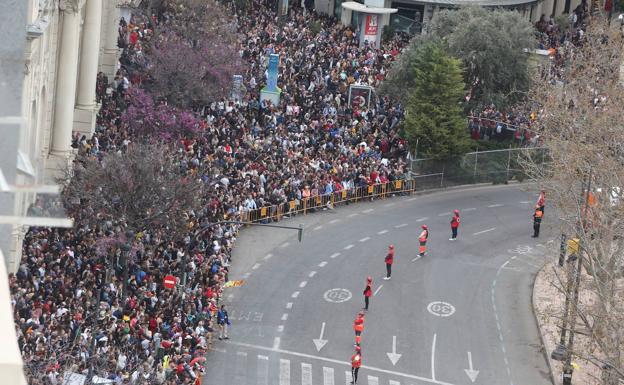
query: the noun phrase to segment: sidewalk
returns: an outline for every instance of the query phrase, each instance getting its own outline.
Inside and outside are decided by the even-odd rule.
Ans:
[[[565,298],[564,294],[558,289],[559,281],[557,274],[564,275],[563,268],[558,265],[557,256],[550,258],[537,274],[534,285],[532,303],[544,349],[555,385],[562,385],[562,363],[551,358],[550,356],[560,339],[560,333],[561,317],[563,313]],[[580,385],[599,385],[600,370],[594,365],[584,360],[574,359],[571,361],[580,367],[573,372],[572,383]],[[583,335],[576,333],[575,338],[575,348],[587,345],[587,339]],[[579,300],[584,303],[589,298],[584,298],[582,291]]]

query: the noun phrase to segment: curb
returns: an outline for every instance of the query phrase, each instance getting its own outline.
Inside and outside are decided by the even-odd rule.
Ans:
[[[531,295],[531,304],[535,321],[537,327],[544,356],[546,362],[549,370],[551,383],[554,385],[559,385],[555,380],[555,376],[552,363],[551,358],[546,348],[545,339],[540,322],[539,322],[536,310],[535,285],[537,280],[538,275],[540,275],[549,264],[549,262],[546,262],[533,277],[533,281],[531,285],[532,294]]]

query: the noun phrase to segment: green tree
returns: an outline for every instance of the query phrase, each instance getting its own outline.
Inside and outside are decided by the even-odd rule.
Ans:
[[[533,25],[527,20],[523,19],[520,13],[501,9],[490,10],[475,5],[454,10],[445,10],[435,14],[430,27],[431,36],[444,40],[449,54],[462,60],[466,69],[466,81],[471,87],[471,105],[480,105],[494,103],[500,108],[512,105],[523,99],[529,88],[530,80],[527,49],[534,49],[536,45]]]
[[[424,157],[431,157],[437,159],[447,159],[466,152],[468,148],[468,137],[462,103],[465,94],[461,61],[451,57],[447,54],[441,44],[429,42],[418,47],[415,52],[412,68],[414,87],[410,90],[405,125],[405,130],[412,148],[418,145],[418,155]]]

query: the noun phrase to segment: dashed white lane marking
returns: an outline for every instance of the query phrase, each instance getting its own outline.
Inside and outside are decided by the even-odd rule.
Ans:
[[[474,235],[478,235],[492,231],[496,229],[496,227],[492,227],[494,228],[490,228],[485,230],[483,230],[472,234]]]
[[[369,213],[375,210],[371,208],[368,209],[364,210],[363,209],[362,213]]]
[[[423,217],[418,219],[417,218],[417,222],[421,222],[426,220],[430,218],[427,217]]]
[[[233,297],[234,297],[233,293],[229,293],[227,297],[228,301],[232,301]]]
[[[338,252],[333,254],[329,257],[332,259],[333,259],[339,256],[341,254]]]
[[[381,285],[377,288],[373,294],[373,296],[376,296],[381,289],[382,289],[383,285],[383,284]]]
[[[412,263],[413,262],[418,260],[423,257],[421,255],[417,255],[416,257],[412,259]]]
[[[401,385],[400,382],[393,380],[389,380],[389,385]]]
[[[298,297],[300,293],[299,291],[296,291],[292,293],[291,298],[296,298]]]
[[[402,223],[404,224],[395,225],[394,228],[398,228],[396,229],[408,226],[408,224],[406,223]]]
[[[263,258],[265,261],[270,259],[271,257],[272,259],[273,254],[269,254],[271,253],[268,254]]]
[[[369,375],[367,377],[368,381],[368,385],[379,385],[379,382],[378,377],[373,376]]]
[[[438,216],[446,216],[451,215],[451,212],[445,212],[438,214]]]
[[[384,207],[391,207],[395,205],[396,204],[395,202],[391,202],[391,203],[384,204]]]
[[[317,265],[320,267],[323,267],[327,265],[327,261],[323,261]]]
[[[258,269],[261,265],[258,263],[257,263],[252,266],[252,270],[254,270]]]
[[[290,243],[288,242],[286,242],[282,244],[281,247],[284,248],[288,247]]]
[[[348,250],[354,247],[354,245],[352,244],[350,244],[346,246],[345,245],[344,250]]]
[[[279,332],[283,332],[284,328],[284,325],[280,325],[277,327],[277,331]]]
[[[513,385],[513,380],[511,376],[511,372],[505,346],[505,343],[501,326],[497,311],[496,302],[496,288],[497,280],[500,276],[500,274],[503,270],[510,262],[511,260],[516,259],[516,256],[513,256],[500,266],[497,271],[496,275],[491,287],[491,300],[494,312],[500,341],[501,345],[501,349],[505,363],[508,376],[511,385]]]
[[[329,224],[333,224],[338,222],[341,220],[339,219],[334,219],[330,221],[329,220]]]
[[[406,200],[409,201],[413,201],[419,198],[417,197],[413,197]]]
[[[288,302],[286,305],[287,310],[288,309],[291,309],[293,307],[293,303],[292,302]]]
[[[431,363],[431,377],[434,382],[436,380],[435,373],[435,354],[436,344],[437,334],[435,333],[434,332],[432,344]]]
[[[525,204],[531,203],[531,201],[521,201],[518,203]]]
[[[280,368],[279,381],[279,385],[290,385],[290,360],[284,359],[280,359]]]
[[[370,237],[365,237],[361,239],[360,238],[359,242],[365,242],[371,239]]]
[[[280,347],[281,342],[281,338],[279,337],[275,337],[273,343],[273,349],[279,349]]]
[[[312,385],[312,369],[311,364],[305,363],[301,363],[301,371],[302,379],[301,384],[304,385]]]
[[[380,235],[384,234],[388,232],[389,231],[385,229],[383,230],[382,230],[376,233],[379,235]]]
[[[300,288],[304,288],[307,284],[307,281],[302,281],[299,285]]]
[[[252,273],[248,272],[244,274],[243,277],[245,279],[249,278],[251,275],[251,274]]]
[[[315,276],[317,272],[315,271],[311,271],[308,275],[309,278],[311,278]]]
[[[257,375],[257,385],[268,385],[269,379],[268,381],[269,369],[269,357],[264,355],[257,355],[258,360]]]
[[[469,211],[473,211],[477,210],[477,208],[471,207],[472,208],[467,208],[460,210],[464,212]]]
[[[314,231],[322,229],[323,227],[324,226],[320,225],[313,228],[313,230],[316,230]]]
[[[282,321],[286,321],[288,318],[288,313],[283,313],[282,317],[281,318]]]
[[[357,213],[353,213],[346,216],[349,218],[351,218],[359,214]]]
[[[486,207],[491,208],[500,207],[504,205],[502,204],[491,204],[493,205],[489,205]]]
[[[323,385],[333,385],[335,384],[334,379],[334,369],[329,367],[328,367],[323,366]]]

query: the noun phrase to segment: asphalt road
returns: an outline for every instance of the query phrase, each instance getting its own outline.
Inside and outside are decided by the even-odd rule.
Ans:
[[[203,381],[204,385],[341,385],[350,382],[350,359],[354,344],[353,320],[363,305],[362,293],[367,275],[372,275],[374,295],[367,313],[362,341],[363,364],[357,384],[380,385],[462,384],[531,385],[551,384],[530,303],[531,284],[546,251],[559,246],[548,241],[557,229],[549,229],[550,218],[547,205],[541,238],[533,239],[531,218],[536,195],[527,185],[481,187],[366,202],[282,221],[287,225],[305,224],[304,241],[298,244],[295,231],[258,228],[245,229],[236,247],[230,280],[244,279],[244,286],[226,289],[225,296],[232,323],[229,341],[215,341],[215,350],[208,354],[208,369]],[[430,229],[427,256],[417,260],[417,237],[424,222]],[[390,242],[396,249],[392,280],[385,281],[384,257]],[[462,221],[457,242],[449,241],[451,211],[460,209]]]

